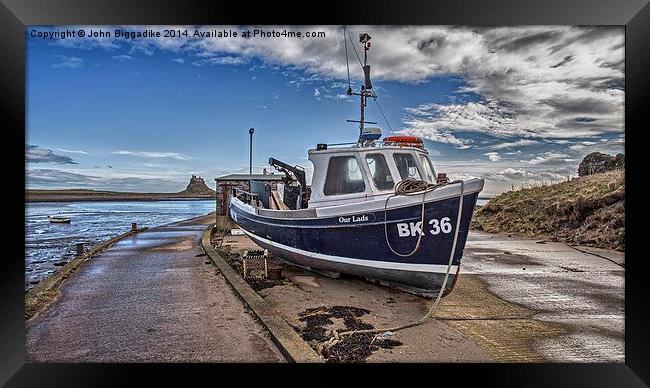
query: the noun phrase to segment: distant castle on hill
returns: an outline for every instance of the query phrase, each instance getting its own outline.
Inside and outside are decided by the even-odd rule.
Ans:
[[[215,195],[215,191],[208,187],[203,178],[195,175],[192,175],[186,189],[185,189],[184,193],[193,194],[204,194]]]

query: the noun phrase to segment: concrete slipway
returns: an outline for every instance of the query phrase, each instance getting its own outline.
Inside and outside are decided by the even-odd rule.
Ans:
[[[200,240],[203,230],[215,219],[211,215],[152,229],[123,239],[102,254],[87,262],[62,285],[60,297],[47,309],[26,322],[26,357],[28,362],[213,362],[228,361],[251,362],[276,362],[285,360],[267,334],[247,311],[234,292],[200,251]]]

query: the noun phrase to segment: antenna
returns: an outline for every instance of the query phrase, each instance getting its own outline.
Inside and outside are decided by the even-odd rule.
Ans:
[[[372,85],[370,77],[370,65],[367,64],[367,53],[371,46],[370,42],[371,38],[368,33],[361,33],[359,36],[359,43],[363,44],[364,52],[364,59],[362,64],[359,55],[353,43],[352,46],[358,58],[364,73],[364,83],[361,87],[361,91],[357,93],[352,92],[350,87],[348,90],[348,95],[356,95],[360,96],[360,120],[345,120],[349,122],[358,122],[360,131],[359,140],[361,144],[364,127],[364,124],[378,124],[375,122],[365,121],[365,108],[367,105],[367,98],[369,97],[376,98]],[[347,49],[347,41],[346,43],[346,51]],[[346,56],[346,62],[347,60],[347,54]]]

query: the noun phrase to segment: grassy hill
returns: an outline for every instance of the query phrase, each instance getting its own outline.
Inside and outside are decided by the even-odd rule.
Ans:
[[[545,186],[506,192],[489,201],[486,205],[475,210],[472,222],[472,229],[493,233],[509,233],[527,237],[548,238],[569,243],[586,245],[610,249],[625,250],[625,208],[624,201],[625,193],[624,170],[616,170],[603,173],[584,176],[570,181]]]

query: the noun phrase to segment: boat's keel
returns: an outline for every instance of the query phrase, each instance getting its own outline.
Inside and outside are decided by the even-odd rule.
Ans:
[[[340,278],[340,272],[331,271],[318,269],[307,266],[301,265],[285,260],[281,257],[275,256],[287,265],[296,267],[325,276],[333,279],[337,279]]]
[[[385,280],[379,279],[364,278],[369,281],[380,285],[386,287],[428,298],[436,298],[440,290],[435,290],[413,287],[405,284],[390,282]],[[454,275],[450,273],[450,278],[454,278]],[[446,287],[447,291],[451,291],[449,287]],[[442,286],[442,284],[439,285]]]

